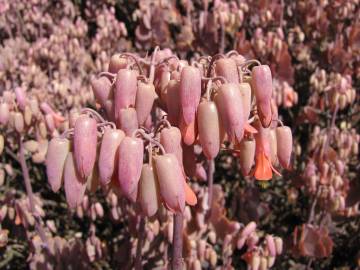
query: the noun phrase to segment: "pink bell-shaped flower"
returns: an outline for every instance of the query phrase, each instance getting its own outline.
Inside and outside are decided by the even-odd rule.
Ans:
[[[154,162],[156,170],[156,174],[158,181],[160,189],[160,193],[164,203],[170,210],[176,213],[183,213],[185,206],[185,186],[184,184],[185,180],[183,172],[181,167],[175,155],[173,154],[165,154],[163,155],[159,155],[154,157]]]
[[[185,124],[188,125],[195,121],[195,116],[198,104],[199,104],[201,95],[201,75],[199,69],[191,66],[187,66],[182,69],[181,74],[179,90],[180,95],[181,113]]]
[[[66,159],[68,154],[70,150],[70,143],[68,139],[64,138],[53,138],[49,143],[46,156],[46,169],[48,181],[53,191],[56,192],[60,189],[63,179],[63,173]]]
[[[143,162],[144,149],[143,142],[140,138],[134,138],[127,136],[121,142],[119,147],[118,168],[118,179],[121,191],[127,198],[136,203],[137,196],[139,179],[140,179]]]
[[[118,149],[121,142],[125,136],[124,132],[122,130],[109,128],[105,130],[102,140],[100,150],[98,163],[99,175],[100,181],[102,185],[106,185],[110,182],[115,170],[117,166]]]
[[[79,116],[76,120],[74,128],[74,154],[76,167],[79,174],[82,178],[88,177],[91,173],[93,169],[96,160],[97,140],[97,124],[94,118],[92,118],[84,114]]]

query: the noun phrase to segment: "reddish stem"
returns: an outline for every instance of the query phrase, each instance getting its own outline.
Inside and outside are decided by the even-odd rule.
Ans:
[[[25,153],[22,139],[19,135],[19,145],[20,147],[19,160],[25,184],[26,191],[29,201],[30,211],[33,216],[35,220],[35,227],[42,241],[46,248],[48,247],[48,241],[45,232],[44,228],[42,226],[41,222],[41,218],[36,212],[35,205],[35,201],[33,192],[30,179],[29,172],[26,162],[25,157]]]
[[[144,236],[145,228],[145,218],[143,217],[141,217],[138,231],[138,239],[136,252],[135,267],[136,270],[141,270],[142,268],[142,249]]]
[[[176,213],[178,214],[174,214],[173,229],[172,258],[171,265],[171,269],[174,270],[182,270],[183,268],[183,259],[182,255],[183,243],[183,217],[182,213]]]
[[[207,221],[209,220],[211,216],[211,212],[213,195],[213,177],[215,169],[215,166],[214,159],[210,160],[208,160],[207,180],[208,182],[208,207],[209,207],[208,211],[206,215],[206,219]]]

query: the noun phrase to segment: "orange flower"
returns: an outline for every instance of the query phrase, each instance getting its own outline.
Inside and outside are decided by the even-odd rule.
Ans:
[[[263,128],[258,121],[256,126],[258,130],[258,133],[254,135],[256,143],[255,160],[255,165],[254,176],[257,180],[264,181],[272,179],[273,172],[279,175],[281,174],[272,166],[271,160],[270,137],[270,132],[269,128]]]

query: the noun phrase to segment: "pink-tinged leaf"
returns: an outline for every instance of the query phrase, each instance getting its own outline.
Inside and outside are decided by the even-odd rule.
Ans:
[[[174,154],[165,154],[154,157],[154,162],[156,170],[156,174],[158,181],[160,189],[160,193],[166,207],[172,211],[176,213],[183,213],[185,206],[185,188],[184,183],[185,179],[183,174],[182,169]]]
[[[93,169],[96,160],[97,140],[97,124],[95,120],[86,115],[80,115],[76,120],[74,128],[74,152],[76,167],[79,174],[82,178],[88,177],[91,173]]]
[[[99,175],[100,181],[102,185],[106,185],[110,182],[114,172],[117,164],[118,150],[119,146],[121,142],[125,136],[124,132],[121,130],[109,128],[105,130],[102,140],[99,157],[98,163]]]
[[[208,160],[212,159],[216,157],[220,149],[220,126],[219,121],[220,121],[218,112],[215,103],[211,101],[204,101],[200,103],[198,109],[197,120],[198,126],[198,130],[200,143],[203,149],[204,154]]]
[[[141,175],[141,171],[143,162],[144,149],[143,148],[143,141],[138,138],[134,138],[126,136],[121,142],[119,147],[118,168],[118,179],[121,191],[127,198],[134,202],[136,202],[137,197],[138,185],[139,180]]]
[[[64,186],[66,198],[66,200],[70,208],[74,208],[81,204],[81,203],[83,199],[86,188],[86,181],[83,180],[79,175],[76,170],[75,166],[75,162],[73,154],[69,152],[66,159],[65,163],[64,172]]]
[[[199,69],[191,66],[187,66],[182,69],[179,90],[180,96],[181,110],[182,117],[186,125],[188,125],[195,121],[195,116],[198,104],[199,104],[201,95],[201,75]]]
[[[324,258],[330,256],[332,252],[333,246],[333,242],[329,235],[328,230],[324,227],[316,227],[312,225],[306,224],[301,225],[300,233],[297,227],[294,233],[294,249],[295,253],[297,253],[302,256],[307,256],[315,258]]]

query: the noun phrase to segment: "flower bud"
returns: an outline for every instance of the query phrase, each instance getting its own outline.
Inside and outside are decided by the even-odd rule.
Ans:
[[[20,87],[16,87],[15,90],[16,101],[19,108],[23,111],[26,105],[26,95],[24,90]]]
[[[293,144],[291,129],[290,128],[286,126],[281,126],[283,127],[277,127],[276,129],[277,149],[277,153],[279,161],[281,166],[285,168],[289,168],[292,150]]]
[[[166,107],[167,107],[168,117],[168,121],[173,125],[178,125],[180,120],[180,103],[179,82],[175,80],[170,80],[167,86]]]
[[[248,223],[242,230],[240,236],[242,237],[246,237],[253,233],[256,229],[256,223],[252,221],[253,222]]]
[[[185,205],[185,188],[184,184],[185,180],[181,167],[174,154],[166,154],[162,155],[154,156],[154,162],[156,170],[156,175],[158,180],[160,191],[161,196],[167,208],[174,212],[183,212]]]
[[[187,66],[182,69],[179,89],[181,109],[181,114],[185,124],[188,125],[195,121],[195,115],[198,105],[200,101],[201,93],[201,75],[199,69],[191,66]]]
[[[211,264],[212,268],[216,268],[215,267],[217,264],[217,258],[218,260],[217,255],[217,253],[213,250],[211,250],[210,254],[210,258],[209,262],[210,260],[210,266]]]
[[[143,164],[142,168],[139,186],[139,199],[142,211],[146,216],[150,217],[156,214],[159,207],[160,198],[159,195],[159,189],[158,185],[152,166],[148,164]]]
[[[275,256],[276,254],[276,249],[274,240],[273,236],[269,235],[266,235],[265,239],[266,239],[267,248],[269,252],[270,257],[271,256]]]
[[[8,103],[2,102],[0,105],[0,124],[5,125],[8,123],[10,116],[10,109]]]
[[[206,243],[206,241],[202,239],[200,239],[197,243],[197,257],[201,260],[203,261],[205,257]]]
[[[245,140],[245,139],[240,142],[238,148],[240,152],[239,155],[239,162],[242,173],[245,176],[249,175],[251,169],[254,162],[256,145],[254,140]]]
[[[183,149],[181,145],[181,134],[180,130],[176,127],[172,127],[168,128],[163,128],[160,134],[160,142],[163,146],[165,150],[166,153],[171,153],[175,155],[178,160],[182,168],[183,164]]]
[[[277,255],[281,255],[283,250],[283,240],[279,237],[275,237],[274,240],[275,244],[276,252]]]
[[[94,166],[94,167],[91,173],[87,178],[87,190],[92,193],[94,193],[96,192],[99,185],[99,173],[98,166]]]
[[[215,99],[218,110],[225,130],[229,137],[230,141],[234,142],[236,138],[239,142],[242,140],[244,133],[244,124],[245,126],[244,118],[243,103],[242,96],[239,89],[239,84],[229,83],[221,85],[218,92],[219,92]]]
[[[99,202],[96,202],[94,207],[96,212],[96,215],[101,218],[104,216],[104,210],[102,206]]]
[[[78,172],[80,177],[84,178],[88,177],[91,173],[93,169],[96,160],[97,140],[97,124],[95,120],[86,115],[82,115],[77,118],[75,123],[74,132],[74,154],[76,166]]]
[[[40,111],[38,101],[36,98],[31,98],[29,101],[29,106],[33,115],[36,117],[39,113]]]
[[[239,250],[243,248],[247,239],[246,237],[240,237],[237,241],[236,245]]]
[[[121,142],[125,136],[124,132],[122,130],[109,128],[105,130],[102,140],[100,150],[98,163],[99,173],[99,177],[102,185],[106,185],[110,182],[113,175],[115,171],[115,167],[117,164],[117,159],[118,149]]]
[[[3,135],[0,134],[0,156],[3,152],[4,148],[4,140],[5,142]]]
[[[44,101],[44,103],[43,101],[40,105],[40,108],[44,114],[55,114],[54,110],[52,109],[48,103]]]
[[[91,84],[92,88],[95,98],[100,104],[103,108],[108,99],[110,98],[111,94],[111,83],[107,77],[103,76],[99,78],[94,78],[91,80]]]
[[[133,132],[137,129],[138,129],[139,125],[137,117],[137,113],[135,109],[133,108],[128,108],[124,109],[120,109],[118,116],[118,122],[120,127],[124,132],[127,136],[131,136]]]
[[[229,83],[239,83],[239,77],[236,62],[231,58],[223,58],[215,61],[215,72],[217,76],[221,76],[226,78]]]
[[[245,123],[246,123],[250,115],[251,107],[251,87],[249,83],[240,83],[239,86],[240,93],[242,97],[243,116],[244,118]]]
[[[14,116],[14,126],[16,131],[20,133],[24,130],[24,121],[23,114],[20,112],[15,112],[13,118]]]
[[[139,81],[138,86],[138,90],[137,88],[135,107],[139,124],[139,125],[143,125],[150,114],[153,106],[154,101],[156,97],[155,89],[153,84],[147,84]]]
[[[120,114],[120,110],[130,107],[135,105],[136,94],[137,88],[137,72],[134,70],[120,69],[117,74],[115,85],[114,99],[115,113],[116,118],[118,118]]]
[[[251,261],[250,266],[251,264],[251,270],[259,270],[260,264],[260,255],[259,257],[258,253],[253,253],[252,258],[251,256]]]
[[[272,116],[271,107],[272,87],[272,78],[271,71],[268,65],[262,65],[252,68],[252,75],[251,86],[255,95],[258,113],[261,123],[263,127],[267,127],[271,124]]]
[[[195,175],[196,171],[196,157],[194,151],[194,147],[193,145],[187,146],[189,145],[183,145],[183,159],[182,163],[184,167],[185,174],[189,177],[193,177]]]
[[[116,73],[121,69],[125,69],[127,66],[127,59],[124,57],[120,57],[120,55],[118,54],[114,54],[111,58],[109,63],[108,70],[111,73]]]
[[[197,123],[196,119],[188,125],[186,125],[184,121],[180,115],[180,119],[179,128],[180,130],[182,135],[183,141],[186,145],[190,145],[194,144],[195,141],[197,136]]]
[[[240,65],[244,63],[246,60],[246,58],[242,55],[239,54],[239,55],[234,54],[233,56],[232,54],[230,58],[234,60],[236,64],[236,65]]]
[[[194,260],[192,264],[190,269],[193,270],[200,270],[202,269],[200,260],[199,259],[195,259],[197,260]]]
[[[77,119],[80,115],[78,111],[76,110],[71,110],[69,114],[69,127],[72,128],[74,127]]]
[[[0,229],[0,248],[2,248],[6,246],[8,242],[8,237],[9,231],[7,230]]]
[[[53,116],[50,114],[46,114],[45,116],[45,120],[47,128],[50,132],[51,134],[55,129],[55,125]]]
[[[48,148],[46,156],[46,169],[48,180],[52,190],[56,192],[60,189],[63,179],[63,173],[66,159],[68,154],[70,150],[70,143],[68,139],[62,138],[53,138],[50,142]]]
[[[170,80],[171,75],[169,70],[167,66],[163,66],[158,68],[155,79],[156,91],[158,95],[163,103],[166,103],[167,95],[167,86]]]
[[[203,149],[204,154],[208,160],[212,159],[216,157],[220,149],[220,134],[219,117],[217,109],[215,103],[211,101],[202,101],[198,107],[198,113],[197,118],[199,137],[201,145]]]
[[[5,179],[5,173],[4,169],[0,168],[0,187],[4,185]],[[3,209],[0,209],[0,222],[2,222],[2,218],[1,211]]]
[[[268,268],[267,262],[268,264],[268,262],[266,257],[261,257],[260,261],[260,265],[259,270],[267,270]]]
[[[270,151],[271,155],[271,161],[274,166],[278,165],[277,148],[277,144],[276,129],[270,129],[269,136]]]
[[[161,94],[164,90],[169,81],[171,76],[169,66],[167,65],[159,65],[158,68],[155,69],[154,76],[154,83],[156,92],[161,99]]]
[[[24,112],[24,121],[27,126],[30,126],[32,118],[32,113],[31,108],[27,105],[26,107],[25,105]]]
[[[135,202],[137,198],[137,194],[138,184],[140,178],[143,161],[143,141],[138,138],[134,138],[126,136],[121,142],[119,147],[118,168],[118,179],[121,190],[125,196],[133,202]]]
[[[42,121],[41,121],[38,126],[38,130],[39,134],[40,135],[42,139],[46,139],[47,137],[47,129],[45,123]]]
[[[196,177],[198,181],[202,181],[203,182],[207,181],[207,174],[205,169],[203,165],[200,164],[196,164],[196,168],[195,177]]]
[[[81,204],[86,188],[86,181],[81,177],[79,175],[75,168],[75,164],[73,152],[69,152],[66,159],[65,163],[64,172],[64,186],[66,198],[68,204],[70,208],[74,208]]]

